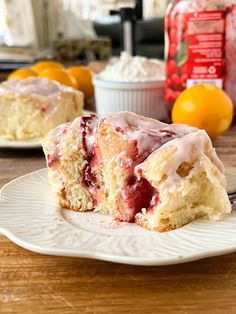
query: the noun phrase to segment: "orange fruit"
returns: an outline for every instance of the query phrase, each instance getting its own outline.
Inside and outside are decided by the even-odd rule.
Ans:
[[[181,123],[190,125],[202,129],[206,130],[209,136],[213,139],[224,133],[230,126],[232,122],[233,118],[233,105],[230,99],[224,91],[212,85],[205,84],[203,85],[197,85],[193,87],[186,90],[180,94],[175,103],[172,112],[172,119],[174,123]]]
[[[83,92],[86,99],[92,98],[94,95],[94,89],[92,80],[93,76],[91,71],[89,68],[81,66],[76,66],[68,68],[67,72],[72,75],[76,79],[78,87],[78,89],[82,91]]]
[[[48,69],[56,68],[59,69],[63,69],[63,67],[61,63],[54,61],[41,61],[35,64],[31,67],[32,69],[33,70],[39,74],[44,71]]]
[[[44,71],[39,74],[39,77],[48,78],[46,79],[54,80],[62,84],[63,85],[69,86],[73,88],[77,89],[77,83],[75,79],[75,78],[65,71],[57,68],[51,68],[53,69],[48,69]]]
[[[26,69],[20,69],[16,70],[11,73],[10,74],[7,78],[7,80],[19,79],[23,79],[34,76],[34,77],[37,76],[37,73],[34,71],[28,68],[24,68]]]

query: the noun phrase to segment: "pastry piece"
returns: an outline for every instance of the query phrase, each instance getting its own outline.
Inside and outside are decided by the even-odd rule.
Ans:
[[[163,232],[178,228],[200,217],[204,217],[214,220],[219,220],[231,211],[231,206],[226,193],[224,171],[222,164],[218,158],[209,138],[205,131],[183,125],[170,125],[148,118],[127,112],[109,114],[100,118],[93,115],[76,119],[73,123],[62,125],[50,132],[43,145],[48,167],[51,184],[58,197],[61,206],[80,211],[95,210],[105,214],[109,214],[119,221],[135,222],[151,230]]]
[[[144,209],[135,216],[135,222],[151,230],[166,231],[172,230],[180,227],[198,218],[204,217],[216,221],[222,219],[224,215],[231,212],[231,206],[225,188],[226,184],[225,180],[223,167],[216,154],[208,135],[203,131],[199,130],[179,138],[174,139],[163,146],[154,152],[141,164],[134,169],[138,180],[145,178],[150,183],[157,193],[152,196],[149,207]]]
[[[43,143],[43,148],[46,156],[48,169],[49,169],[49,179],[53,189],[57,195],[59,204],[64,207],[78,211],[85,211],[94,209],[94,197],[89,183],[92,179],[90,177],[90,165],[93,155],[93,148],[94,142],[93,131],[95,129],[98,118],[93,113],[92,115],[78,118],[71,123],[62,124],[50,132]]]
[[[57,82],[43,78],[33,77],[25,79],[7,81],[0,84],[0,109],[1,113],[0,122],[0,138],[8,140],[40,140],[52,129],[61,123],[71,121],[76,117],[82,114],[83,104],[83,94],[75,89],[62,85]]]

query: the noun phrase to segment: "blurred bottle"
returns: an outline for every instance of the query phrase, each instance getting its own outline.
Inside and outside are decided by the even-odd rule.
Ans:
[[[127,52],[131,55],[135,55],[135,29],[136,13],[135,9],[129,8],[121,8],[120,13],[121,18],[122,34],[122,50]]]

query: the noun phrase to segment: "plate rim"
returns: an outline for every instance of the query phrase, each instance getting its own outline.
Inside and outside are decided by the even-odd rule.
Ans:
[[[124,264],[128,265],[143,266],[165,266],[182,264],[200,260],[206,258],[216,257],[236,252],[236,244],[226,249],[222,250],[223,249],[212,250],[211,252],[199,253],[192,254],[187,257],[180,256],[177,258],[169,257],[171,258],[161,258],[139,257],[134,257],[118,255],[111,254],[99,252],[91,252],[83,249],[76,252],[72,249],[60,249],[44,247],[39,246],[23,240],[14,235],[15,234],[5,228],[0,226],[0,233],[7,237],[10,241],[19,246],[29,251],[36,253],[52,256],[70,257],[77,258],[85,258],[92,259],[109,262]]]
[[[213,249],[209,251],[205,251],[193,253],[186,256],[179,255],[167,257],[142,257],[136,256],[136,257],[112,254],[96,251],[98,252],[92,252],[88,250],[84,249],[72,249],[54,248],[46,246],[40,246],[29,242],[17,236],[11,231],[6,227],[2,225],[0,220],[0,233],[7,237],[11,241],[21,247],[27,250],[38,253],[43,254],[57,256],[61,256],[94,259],[109,262],[131,265],[142,266],[162,266],[175,265],[190,262],[196,261],[201,259],[213,257],[232,253],[236,251],[236,238],[235,240],[235,244],[227,247],[226,249],[221,248]],[[42,168],[26,174],[25,174],[14,179],[3,185],[0,191],[0,203],[4,204],[2,197],[5,189],[15,182],[20,180],[26,177],[29,177],[42,172],[46,172],[47,168]]]

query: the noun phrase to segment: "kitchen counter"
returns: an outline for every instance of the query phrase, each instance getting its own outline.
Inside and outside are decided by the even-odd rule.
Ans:
[[[175,266],[155,267],[141,267],[116,264],[88,259],[48,256],[34,253],[19,247],[11,242],[4,236],[0,235],[0,313],[94,313],[146,313],[169,313],[173,314],[192,313],[236,313],[236,253],[226,255]],[[21,175],[45,167],[43,153],[39,150],[8,150],[0,149],[0,186]],[[223,136],[214,143],[220,156],[229,172],[236,173],[236,124]]]

